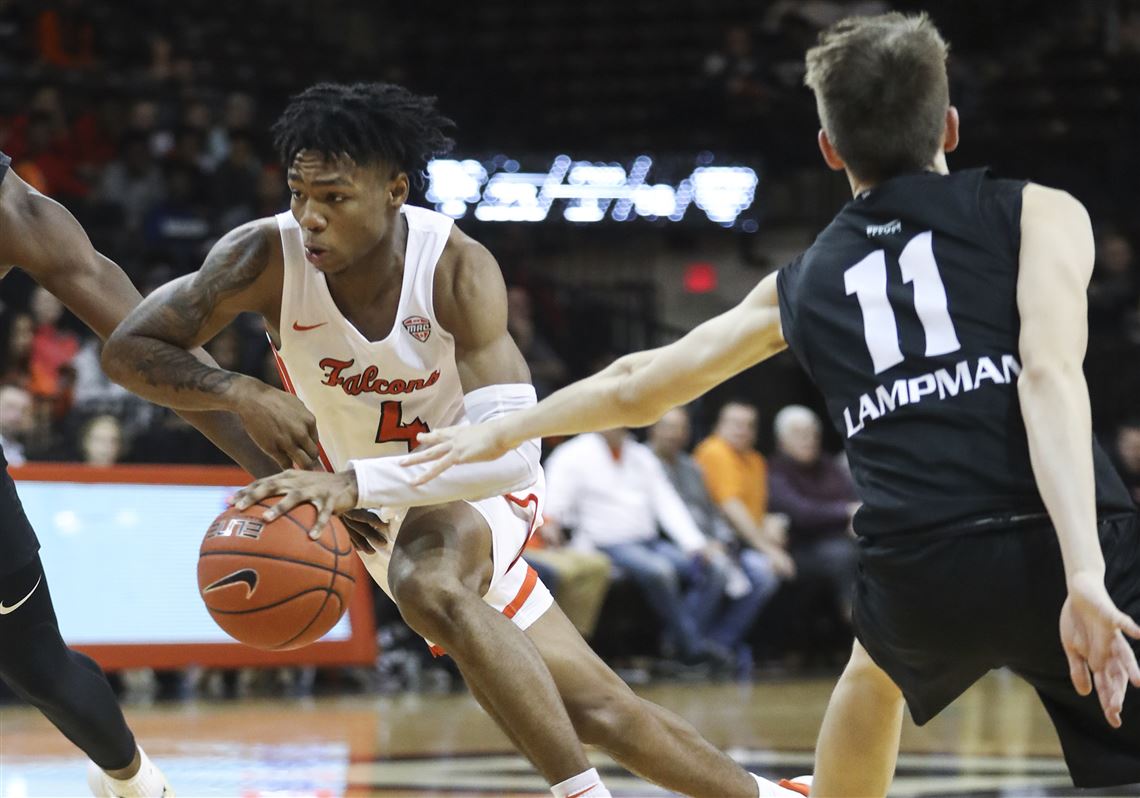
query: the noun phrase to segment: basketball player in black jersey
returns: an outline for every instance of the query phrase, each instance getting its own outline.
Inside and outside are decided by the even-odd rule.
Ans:
[[[68,648],[61,637],[39,555],[39,543],[23,511],[6,464],[0,452],[0,677],[18,696],[36,707],[92,760],[87,782],[98,796],[173,796],[164,776],[137,745],[103,673],[93,660]],[[58,298],[104,340],[142,297],[119,267],[95,251],[80,225],[64,207],[39,193],[10,171],[10,158],[0,152],[0,279],[14,266],[21,269]],[[234,415],[222,413],[186,413],[185,417],[254,475],[272,474],[280,468],[251,441]],[[290,447],[286,455],[301,457]]]
[[[974,170],[949,174],[944,154],[957,146],[959,119],[947,96],[946,44],[926,16],[889,15],[839,22],[807,54],[807,83],[815,93],[821,120],[820,149],[830,168],[846,170],[854,196],[805,253],[761,283],[738,307],[702,325],[673,345],[623,358],[604,371],[551,396],[537,406],[479,426],[433,431],[406,463],[436,462],[425,481],[451,464],[493,458],[525,439],[647,424],[744,369],[789,347],[825,396],[830,416],[843,437],[863,506],[853,521],[862,549],[854,615],[858,640],[850,664],[833,696],[819,742],[813,795],[884,795],[894,770],[904,698],[917,724],[926,723],[991,668],[1008,667],[1035,686],[1058,731],[1073,780],[1082,787],[1140,782],[1140,721],[1121,726],[1124,704],[1135,712],[1140,676],[1135,653],[1140,607],[1140,515],[1091,433],[1089,402],[1082,371],[1087,335],[1086,289],[1094,257],[1090,222],[1082,204],[1063,192]]]

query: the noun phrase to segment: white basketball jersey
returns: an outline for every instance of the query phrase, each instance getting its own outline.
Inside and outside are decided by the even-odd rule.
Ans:
[[[383,340],[369,341],[339,311],[328,289],[324,274],[305,260],[301,229],[290,211],[277,215],[284,253],[284,275],[280,321],[281,348],[276,352],[286,389],[296,394],[316,418],[324,463],[329,470],[343,470],[351,459],[406,455],[414,446],[417,433],[459,423],[465,418],[462,391],[455,361],[454,339],[436,320],[433,305],[433,285],[436,267],[452,228],[452,219],[434,211],[405,205],[402,210],[408,229],[402,286],[394,326]]]

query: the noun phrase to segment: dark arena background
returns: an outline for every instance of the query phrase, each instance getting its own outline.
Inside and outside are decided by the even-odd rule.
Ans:
[[[804,249],[851,196],[845,178],[825,168],[815,141],[819,123],[804,77],[804,54],[823,28],[848,15],[927,11],[951,44],[949,93],[961,116],[961,147],[947,157],[951,170],[980,167],[1066,189],[1090,209],[1097,245],[1089,306],[1088,382],[1094,430],[1133,493],[1140,498],[1140,228],[1140,3],[1135,0],[892,2],[885,0],[488,0],[424,4],[355,0],[138,1],[0,0],[0,147],[21,179],[71,210],[99,250],[118,263],[143,294],[198,267],[215,240],[237,225],[287,210],[290,197],[269,130],[291,96],[317,81],[383,81],[432,97],[456,124],[454,149],[415,179],[410,202],[445,214],[496,256],[506,280],[510,331],[526,358],[540,398],[630,352],[666,344],[739,301],[756,283]],[[106,668],[134,732],[181,796],[541,796],[548,786],[470,696],[451,660],[433,656],[361,568],[350,611],[320,644],[288,653],[264,653],[233,642],[211,621],[197,592],[195,567],[202,534],[247,476],[175,414],[136,398],[102,374],[98,339],[17,267],[0,282],[0,439],[25,510],[38,534],[62,635]],[[712,656],[684,656],[657,601],[625,568],[598,555],[564,571],[557,554],[592,548],[570,517],[558,518],[565,540],[540,535],[532,562],[598,654],[640,694],[678,713],[749,769],[773,779],[810,773],[820,720],[853,638],[836,568],[855,568],[846,522],[819,522],[822,508],[854,501],[823,400],[789,352],[740,375],[687,407],[686,452],[711,434],[726,400],[755,408],[755,449],[765,458],[764,523],[782,524],[805,557],[800,578],[785,581]],[[892,796],[1059,796],[1073,791],[1052,726],[1030,688],[1005,671],[994,671],[926,727],[906,721]],[[0,685],[0,798],[83,795],[85,758],[40,715]],[[222,367],[281,385],[261,318],[242,315],[206,347]],[[793,496],[780,474],[793,438],[812,414],[823,420],[822,440],[812,455],[836,479]],[[615,796],[666,795],[598,753],[590,754]],[[672,574],[683,594],[695,603],[702,575],[692,562]],[[546,440],[547,457],[564,441]]]

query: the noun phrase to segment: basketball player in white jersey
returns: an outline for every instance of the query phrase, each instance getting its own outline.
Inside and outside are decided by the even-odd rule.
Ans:
[[[384,535],[353,530],[354,543],[369,572],[395,602],[409,626],[455,659],[474,695],[562,798],[609,795],[581,746],[594,743],[630,769],[676,792],[711,797],[793,794],[747,773],[678,717],[639,698],[591,651],[520,555],[540,516],[544,488],[537,441],[527,441],[492,462],[458,468],[427,486],[416,487],[416,472],[399,465],[421,434],[437,427],[492,419],[536,403],[525,362],[506,329],[506,290],[497,264],[488,251],[434,211],[407,206],[409,179],[452,144],[434,101],[387,84],[316,85],[293,99],[273,129],[292,193],[291,211],[242,226],[218,241],[200,270],[157,291],[117,329],[105,351],[104,364],[112,377],[155,402],[182,409],[264,409],[265,424],[250,432],[270,454],[303,447],[298,467],[318,460],[327,472],[295,470],[255,483],[236,497],[244,508],[265,496],[285,495],[266,515],[272,518],[303,501],[312,501],[320,511],[315,533],[332,513],[375,507]],[[208,340],[240,312],[264,316],[289,396],[256,380],[199,363],[186,351]]]

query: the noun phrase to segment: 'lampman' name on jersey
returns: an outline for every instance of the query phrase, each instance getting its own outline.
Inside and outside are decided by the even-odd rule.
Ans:
[[[354,360],[339,360],[332,358],[324,358],[318,364],[325,372],[325,378],[322,383],[333,387],[340,386],[347,395],[355,396],[368,392],[385,395],[408,394],[432,386],[438,381],[440,374],[439,370],[434,371],[425,379],[404,380],[400,379],[391,380],[379,379],[379,369],[372,365],[367,366],[362,373],[353,374],[346,377],[342,376],[343,371],[354,365]]]
[[[967,360],[960,361],[950,370],[943,368],[933,372],[906,379],[896,380],[890,387],[879,385],[873,394],[864,394],[859,397],[858,409],[844,408],[843,413],[849,438],[863,430],[868,420],[876,420],[899,407],[921,401],[926,397],[937,395],[939,400],[978,389],[987,381],[997,384],[1013,384],[1022,369],[1015,355],[1007,354],[1000,357],[1000,367],[988,356],[979,357],[973,364]],[[857,416],[858,423],[853,422],[853,416]]]

